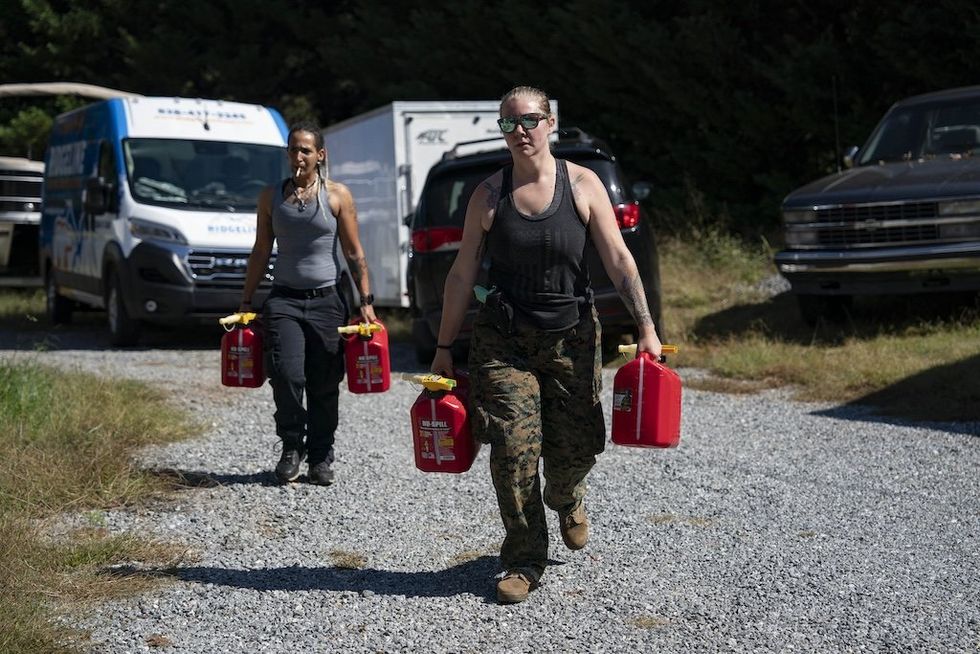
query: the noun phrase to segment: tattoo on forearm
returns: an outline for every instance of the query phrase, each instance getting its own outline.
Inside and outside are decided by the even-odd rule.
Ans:
[[[495,209],[499,201],[500,195],[500,188],[495,186],[488,182],[484,182],[483,184],[488,191],[486,199],[486,205],[488,209]]]
[[[626,307],[630,312],[638,326],[649,325],[653,326],[653,320],[646,299],[642,283],[638,275],[634,273],[623,278],[620,289],[620,295]]]
[[[362,278],[367,277],[368,273],[366,258],[362,256],[360,257],[354,258],[349,261],[350,271],[353,279],[357,285],[358,288],[364,288],[361,284]]]

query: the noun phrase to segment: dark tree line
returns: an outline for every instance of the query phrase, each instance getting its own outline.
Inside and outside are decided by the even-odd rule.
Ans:
[[[977,82],[973,61],[980,50],[980,5],[966,0],[909,3],[890,0],[810,1],[745,0],[739,3],[600,0],[572,0],[562,3],[519,3],[484,0],[410,4],[371,0],[299,3],[282,0],[221,0],[192,4],[176,0],[4,0],[0,30],[0,79],[6,82],[79,81],[147,94],[221,98],[269,104],[280,109],[289,121],[311,115],[325,125],[397,99],[494,99],[517,83],[539,86],[559,100],[561,124],[579,126],[610,141],[632,178],[650,180],[657,189],[651,201],[669,227],[697,212],[744,236],[770,232],[778,222],[778,203],[791,188],[837,167],[837,145],[860,144],[889,104],[908,95]],[[82,101],[76,98],[19,98],[0,104],[0,144],[6,154],[40,153],[51,116]]]

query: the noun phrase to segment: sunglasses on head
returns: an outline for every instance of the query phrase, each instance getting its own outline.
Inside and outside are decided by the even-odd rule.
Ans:
[[[537,127],[540,121],[547,119],[548,115],[540,113],[528,113],[518,116],[508,116],[502,117],[497,120],[498,125],[501,131],[506,134],[512,133],[519,123],[525,130],[531,130]]]

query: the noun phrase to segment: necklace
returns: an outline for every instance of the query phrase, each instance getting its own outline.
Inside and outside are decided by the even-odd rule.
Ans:
[[[305,211],[308,205],[308,200],[301,196],[300,192],[301,188],[305,194],[308,194],[309,190],[316,186],[318,182],[318,178],[314,178],[313,182],[307,186],[303,187],[299,186],[293,178],[292,181],[294,188],[293,196],[296,198],[298,210],[301,212]]]

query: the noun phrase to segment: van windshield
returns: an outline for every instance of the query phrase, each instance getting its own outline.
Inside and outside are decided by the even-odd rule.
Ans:
[[[264,187],[290,175],[283,147],[267,145],[168,139],[126,139],[123,144],[127,176],[131,194],[136,201],[151,204],[205,210],[252,211],[256,209],[258,195]]]
[[[957,101],[939,104],[917,105],[897,109],[889,113],[873,134],[859,160],[859,165],[925,160],[937,158],[958,159],[980,154],[980,98],[968,97]]]

